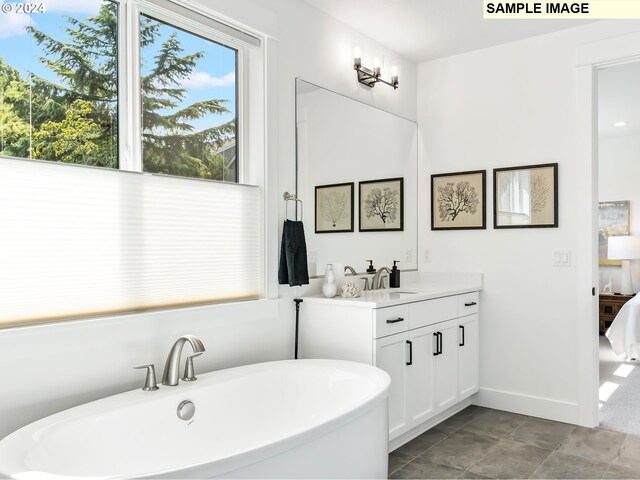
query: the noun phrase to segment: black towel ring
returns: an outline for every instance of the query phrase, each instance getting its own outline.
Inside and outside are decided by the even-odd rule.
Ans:
[[[288,210],[288,203],[293,200],[296,204],[296,213],[295,220],[299,220],[298,219],[297,211],[298,213],[297,204],[299,201],[300,205],[300,222],[304,216],[302,216],[303,210],[303,203],[295,194],[291,194],[288,192],[283,193],[283,198],[285,201],[285,219],[289,221]]]

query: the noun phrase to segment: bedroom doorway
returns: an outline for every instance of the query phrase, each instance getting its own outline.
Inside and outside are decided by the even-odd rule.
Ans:
[[[597,117],[598,265],[599,400],[598,404],[600,427],[640,436],[640,410],[636,407],[640,394],[640,345],[634,346],[640,339],[640,331],[637,340],[627,325],[635,320],[635,303],[640,316],[640,297],[634,300],[634,294],[640,290],[640,190],[636,181],[640,176],[640,164],[638,157],[640,145],[640,60],[605,67],[597,70]]]

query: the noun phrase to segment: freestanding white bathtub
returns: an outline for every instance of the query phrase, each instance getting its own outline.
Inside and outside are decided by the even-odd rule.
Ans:
[[[181,382],[178,387],[162,387],[154,392],[135,390],[78,406],[27,425],[0,441],[0,475],[23,480],[129,478],[387,478],[388,429],[387,400],[390,378],[384,371],[364,364],[333,360],[298,360],[256,364],[200,375],[194,383]],[[195,406],[195,416],[186,422],[177,417],[178,404],[189,399]]]

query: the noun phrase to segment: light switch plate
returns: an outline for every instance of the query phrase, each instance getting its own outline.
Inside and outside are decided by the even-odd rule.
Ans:
[[[571,250],[556,250],[553,255],[553,266],[571,266]]]

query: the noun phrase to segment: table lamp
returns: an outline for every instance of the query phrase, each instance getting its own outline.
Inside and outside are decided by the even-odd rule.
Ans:
[[[630,263],[631,259],[640,259],[640,236],[612,236],[608,238],[608,259],[617,260],[622,260],[621,285],[621,294],[633,294]]]

